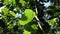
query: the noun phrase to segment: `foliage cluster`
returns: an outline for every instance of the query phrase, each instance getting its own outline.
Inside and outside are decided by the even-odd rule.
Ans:
[[[57,0],[1,0],[0,3],[1,7],[0,5],[0,34],[59,34],[60,30],[59,32],[60,28],[60,22],[59,24],[60,20],[60,11],[59,13],[60,9],[59,1]],[[51,5],[50,6],[46,8],[46,6],[43,6],[46,4],[43,4],[48,2],[51,2]],[[37,15],[37,19],[36,17]],[[41,29],[40,27],[41,25]],[[39,25],[40,25],[40,26],[39,27]]]

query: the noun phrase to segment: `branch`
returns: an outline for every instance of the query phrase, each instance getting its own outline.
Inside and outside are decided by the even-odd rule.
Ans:
[[[36,19],[38,23],[40,29],[43,30],[42,25],[41,27],[41,23],[37,16],[35,16]]]
[[[37,8],[35,8],[36,12],[37,15],[35,17],[37,21],[39,28],[42,30],[43,34],[44,34],[44,31],[41,25],[41,23],[38,17],[37,18],[38,12]]]

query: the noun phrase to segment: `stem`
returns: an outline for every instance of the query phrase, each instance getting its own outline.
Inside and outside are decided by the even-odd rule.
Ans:
[[[43,30],[41,24],[41,23],[36,15],[35,17],[38,23],[40,29]]]
[[[41,25],[41,23],[38,17],[37,18],[38,12],[37,8],[35,8],[36,12],[37,15],[35,17],[37,21],[39,28],[42,30],[43,34],[45,34],[45,33]]]

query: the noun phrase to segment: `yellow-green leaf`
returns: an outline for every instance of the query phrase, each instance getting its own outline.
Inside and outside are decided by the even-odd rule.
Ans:
[[[10,0],[4,0],[4,3],[3,4],[7,5],[12,3],[12,1]]]
[[[32,27],[32,28],[36,30],[38,29],[38,25],[34,24],[30,26]]]
[[[24,29],[24,30],[23,34],[31,34],[31,32]]]
[[[15,16],[15,13],[14,12],[10,12],[11,15],[14,16]]]
[[[13,24],[9,24],[8,28],[11,29],[14,27]]]
[[[32,11],[34,10],[29,9],[25,9],[24,14],[26,16],[21,17],[23,18],[19,20],[18,23],[19,25],[23,25],[28,24],[31,20],[32,22],[32,20],[35,16],[35,12]]]
[[[3,14],[6,15],[8,14],[9,9],[7,8],[3,8],[2,11]]]
[[[13,4],[11,3],[16,4],[15,0],[4,0],[3,4],[8,5],[9,4]]]
[[[23,0],[19,0],[19,4],[20,3],[23,5],[21,6],[25,6],[26,2]]]
[[[56,24],[56,18],[54,18],[50,20],[49,25],[52,25],[50,26],[54,25],[55,22]]]

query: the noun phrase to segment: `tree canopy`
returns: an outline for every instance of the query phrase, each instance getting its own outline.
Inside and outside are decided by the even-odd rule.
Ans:
[[[60,0],[0,0],[0,34],[60,34],[60,22],[59,24],[60,20]]]

